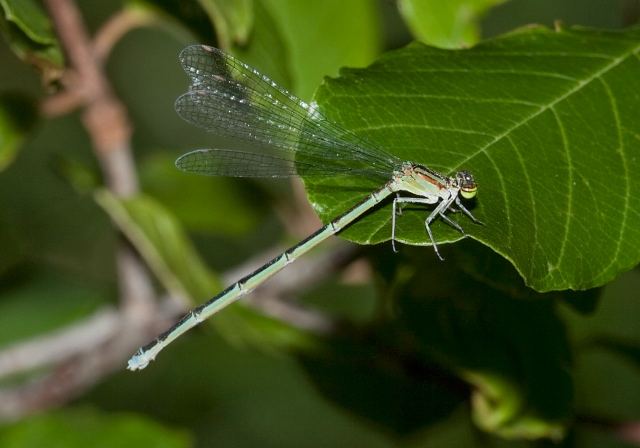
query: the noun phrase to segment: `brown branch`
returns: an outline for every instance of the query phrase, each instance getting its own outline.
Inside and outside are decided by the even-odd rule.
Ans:
[[[0,389],[0,419],[9,420],[61,404],[80,395],[110,373],[124,369],[127,360],[138,347],[147,342],[177,318],[175,308],[156,301],[151,281],[145,265],[133,247],[122,237],[117,253],[118,276],[120,288],[120,308],[118,312],[106,311],[51,334],[16,344],[0,353],[0,377],[40,369],[49,369],[39,377],[17,387]],[[138,193],[138,182],[130,145],[131,129],[125,108],[115,95],[102,69],[103,59],[115,42],[130,28],[140,23],[125,15],[116,15],[100,33],[94,48],[73,0],[44,0],[54,22],[62,45],[68,57],[69,67],[64,77],[65,91],[42,108],[52,114],[80,106],[82,110],[82,121],[91,138],[94,151],[101,164],[108,188],[118,197],[128,197]],[[322,258],[298,262],[289,268],[291,277],[279,276],[267,286],[257,289],[257,296],[269,299],[257,306],[265,312],[306,330],[326,333],[335,330],[336,322],[318,312],[303,309],[278,298],[324,277],[346,263],[351,249],[346,252],[338,251]]]
[[[65,91],[42,100],[39,106],[39,112],[42,117],[47,118],[52,118],[70,113],[80,107],[82,101],[75,91]]]
[[[617,428],[616,427],[613,433],[622,439],[636,446],[640,446],[640,422],[636,421],[624,423],[619,424]]]
[[[9,421],[62,404],[76,397],[111,373],[123,370],[126,361],[138,347],[149,341],[172,324],[188,310],[177,306],[175,298],[167,298],[150,314],[143,309],[128,313],[104,310],[98,312],[83,321],[45,335],[15,344],[0,352],[0,379],[17,374],[54,367],[52,371],[17,387],[0,389],[0,421]],[[352,262],[357,249],[355,245],[344,245],[321,256],[302,258],[287,268],[290,276],[275,276],[244,299],[244,303],[270,316],[303,330],[325,335],[335,332],[341,326],[339,321],[316,310],[306,308],[284,299],[333,274]],[[265,260],[274,256],[271,250],[224,274],[230,284],[243,274],[263,264]],[[145,283],[129,285],[123,289],[145,295]],[[146,318],[142,324],[137,314],[145,314]],[[125,269],[127,261],[119,265]],[[141,276],[131,276],[134,280]]]
[[[261,285],[245,298],[243,303],[252,307],[264,314],[287,323],[293,327],[306,331],[324,335],[332,334],[337,330],[340,324],[336,319],[318,311],[300,305],[285,299],[292,295],[299,294],[306,288],[323,280],[341,270],[347,265],[354,261],[357,246],[349,244],[338,244],[336,248],[330,249],[319,257],[304,257],[287,267],[287,275],[276,275],[267,282]],[[246,264],[224,275],[227,285],[239,278],[263,265],[274,254],[265,254],[260,258]]]
[[[108,81],[102,72],[101,65],[92,48],[90,38],[84,27],[80,13],[71,0],[44,0],[55,23],[57,32],[75,75],[67,77],[68,81],[67,89],[79,96],[83,105],[82,120],[92,140],[94,149],[101,162],[109,188],[119,196],[129,196],[136,193],[138,189],[137,179],[129,146],[131,129],[125,108],[115,96]]]
[[[127,33],[134,29],[154,24],[158,22],[157,17],[151,13],[144,12],[142,9],[137,9],[127,8],[116,13],[103,24],[96,34],[93,45],[94,55],[101,65],[107,59],[113,48]]]
[[[576,418],[575,426],[579,428],[585,428],[592,431],[595,430],[611,434],[611,435],[632,445],[640,447],[640,421],[626,421],[612,420],[605,418],[588,415],[579,414]]]
[[[161,319],[156,306],[152,284],[143,262],[129,243],[122,239],[117,254],[118,272],[121,296],[120,312],[107,312],[89,318],[83,322],[38,339],[20,343],[0,353],[0,375],[8,375],[54,365],[53,371],[18,387],[0,390],[0,418],[13,419],[63,403],[81,394],[89,387],[115,370],[124,369],[126,360],[136,348],[146,340],[147,334]],[[70,0],[45,0],[70,65],[63,78],[66,91],[41,108],[46,113],[53,113],[78,106],[82,107],[82,120],[91,138],[94,151],[100,162],[108,188],[117,196],[128,197],[138,193],[138,182],[130,146],[131,129],[125,108],[115,95],[103,72],[100,59],[96,56],[76,5]]]
[[[132,345],[142,344],[139,333],[123,313],[113,313],[101,318],[104,332],[96,336],[92,333],[96,330],[96,321],[88,321],[59,335],[56,342],[61,345],[56,348],[57,352],[67,351],[64,361],[58,362],[51,371],[16,387],[0,389],[0,420],[13,421],[30,414],[63,404],[82,394],[89,388],[111,373],[124,370],[124,360],[131,355]],[[42,340],[14,347],[14,353],[30,354],[39,353],[38,360],[42,362],[49,361],[60,361],[61,357],[47,357],[44,353],[49,345]],[[87,338],[72,341],[72,337],[80,333]],[[35,368],[35,363],[26,362],[23,367],[30,363]]]
[[[82,322],[74,324],[63,330],[59,329],[47,334],[40,335],[30,340],[20,342],[4,348],[0,355],[0,378],[42,367],[59,363],[87,351],[96,346],[103,344],[114,336],[119,326],[119,315],[114,310],[102,309]]]
[[[146,13],[139,9],[129,8],[116,13],[98,30],[90,48],[93,59],[100,68],[102,67],[114,47],[128,32],[139,27],[152,25],[157,22],[156,16],[150,13]],[[54,117],[67,114],[80,107],[83,103],[83,99],[80,95],[80,91],[77,87],[76,77],[69,71],[63,75],[63,84],[68,86],[68,89],[53,96],[44,99],[40,105],[40,113],[45,117]]]

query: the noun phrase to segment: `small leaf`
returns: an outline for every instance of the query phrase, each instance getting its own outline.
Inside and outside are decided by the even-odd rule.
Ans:
[[[248,40],[253,26],[254,15],[253,0],[199,0],[200,4],[209,16],[215,28],[218,39],[218,45],[222,48],[229,49],[234,45],[245,46]]]
[[[258,0],[254,0],[253,5],[254,18],[250,41],[245,45],[234,45],[229,48],[221,48],[235,55],[241,60],[246,61],[262,72],[272,74],[274,80],[284,87],[291,89],[293,85],[293,74],[289,65],[289,52],[284,40],[283,31],[269,10]]]
[[[471,402],[474,422],[485,430],[507,438],[558,438],[563,435],[572,410],[572,379],[568,370],[571,360],[569,347],[564,327],[555,311],[555,303],[538,294],[537,300],[521,300],[476,281],[459,271],[449,269],[445,263],[437,263],[427,271],[419,271],[414,267],[423,265],[424,252],[415,249],[409,252],[416,257],[399,270],[413,270],[413,275],[404,278],[404,285],[398,291],[399,322],[420,341],[416,349],[430,356],[473,387]]]
[[[0,29],[5,35],[14,53],[23,60],[34,66],[39,70],[44,81],[48,83],[55,81],[61,76],[64,63],[62,52],[57,42],[57,38],[53,30],[52,24],[49,18],[44,12],[40,4],[33,0],[1,0],[0,5],[5,13],[0,15]]]
[[[600,302],[600,288],[594,288],[583,291],[555,291],[547,292],[543,295],[526,286],[522,278],[509,261],[486,247],[481,247],[472,241],[464,240],[455,244],[451,251],[455,257],[456,264],[466,273],[475,279],[484,283],[488,286],[514,298],[530,300],[555,300],[562,301],[577,311],[584,314],[592,313]]]
[[[372,62],[381,50],[383,30],[377,5],[369,0],[325,0],[321,2],[292,0],[259,0],[273,18],[275,24],[281,31],[282,41],[288,57],[286,63],[290,69],[292,82],[288,87],[305,101],[309,100],[326,75],[335,76],[342,66],[362,67]],[[284,61],[269,54],[275,61],[282,64]],[[265,71],[266,67],[257,67],[270,76],[271,72]],[[320,48],[332,49],[329,51],[317,51]]]
[[[41,5],[37,2],[33,0],[3,0],[1,3],[4,10],[6,19],[17,26],[32,40],[40,44],[55,44],[57,40],[53,31],[51,22],[42,9]]]
[[[299,359],[316,386],[325,397],[350,411],[400,435],[408,435],[428,425],[445,419],[467,399],[468,391],[466,386],[436,365],[418,357],[397,345],[401,341],[385,341],[374,335],[384,333],[384,329],[377,328],[369,334],[364,334],[359,337],[340,338],[324,341],[322,348],[299,353]]]
[[[98,190],[95,195],[97,201],[141,254],[165,288],[172,294],[186,299],[192,303],[199,304],[217,294],[221,289],[218,279],[207,267],[197,253],[178,221],[173,214],[152,198],[144,195],[126,199],[118,199],[106,190]],[[277,320],[270,318],[235,302],[209,321],[228,341],[237,345],[251,345],[260,347],[273,346],[300,346],[307,343],[301,331]]]
[[[20,281],[2,290],[2,301],[0,301],[0,346],[5,346],[12,342],[34,337],[64,327],[89,315],[101,305],[107,302],[108,298],[96,291],[72,285],[62,279],[55,277],[50,274],[31,275],[28,282]],[[29,316],[29,324],[25,325],[24,316]],[[19,276],[15,271],[11,273],[14,279]]]
[[[0,96],[0,172],[13,162],[22,143],[27,135],[34,126],[37,119],[37,109],[34,102],[20,95],[5,93]]]
[[[141,195],[127,200],[118,199],[105,190],[98,190],[95,195],[97,201],[116,223],[123,233],[131,240],[147,261],[166,289],[177,296],[189,298],[195,302],[207,297],[220,288],[218,281],[200,259],[178,222],[171,213],[150,197]]]
[[[634,365],[636,369],[640,370],[640,345],[638,342],[629,340],[623,340],[613,337],[602,336],[594,338],[589,345],[592,347],[603,349],[616,354]]]
[[[271,0],[235,1],[201,0],[199,3],[207,13],[215,28],[219,47],[254,67],[305,100],[309,100],[325,75],[335,75],[341,66],[363,66],[370,63],[380,51],[381,22],[375,4],[368,0],[305,2],[294,0]],[[322,46],[332,50],[319,55],[316,49]],[[193,20],[184,20],[190,28],[194,28]]]
[[[398,6],[399,10],[407,25],[416,39],[426,44],[438,47],[451,49],[469,47],[478,43],[480,39],[479,20],[490,8],[505,2],[507,0],[456,0],[438,1],[400,0]]]
[[[316,385],[328,399],[399,434],[405,435],[444,419],[463,402],[469,402],[473,419],[478,427],[502,437],[528,439],[563,437],[573,412],[573,385],[569,370],[571,357],[564,327],[555,311],[555,302],[540,294],[521,300],[473,279],[459,270],[451,270],[446,263],[439,263],[427,270],[417,270],[417,266],[426,266],[436,258],[434,253],[411,248],[396,257],[397,266],[385,273],[390,286],[388,292],[397,312],[369,327],[361,328],[346,327],[339,337],[324,341],[320,349],[297,354]]]
[[[462,214],[452,215],[468,234],[511,261],[527,284],[536,290],[585,289],[603,285],[640,262],[640,226],[634,225],[640,205],[640,140],[640,121],[636,118],[640,92],[635,87],[640,75],[640,28],[614,32],[564,27],[555,32],[540,26],[510,33],[467,50],[446,51],[415,44],[387,54],[366,70],[344,70],[339,78],[325,81],[315,98],[326,115],[405,160],[417,162],[449,175],[462,168],[472,171],[479,185],[478,195],[466,205],[486,226],[477,225]],[[310,201],[325,222],[342,213],[380,185],[370,181],[351,179],[305,179]],[[391,233],[391,202],[386,202],[340,234],[345,238],[365,245],[389,240]],[[423,226],[429,207],[407,207],[398,219],[396,235],[399,242],[417,245],[431,244]],[[457,241],[463,236],[440,218],[430,226],[438,243]]]
[[[194,39],[194,35],[200,42],[215,42],[216,38],[214,31],[212,29],[210,18],[197,0],[183,1],[148,0],[131,0],[127,2],[125,7],[127,12],[139,15],[144,18],[150,23],[154,23],[166,28],[168,32],[183,41],[188,41]]]
[[[146,418],[132,414],[102,414],[88,407],[76,409],[52,412],[30,417],[12,425],[4,426],[0,431],[0,445],[6,448],[35,448],[43,446],[73,448],[84,448],[90,446],[96,448],[120,447],[125,448],[131,447],[184,448],[191,446],[190,437],[184,432],[161,425]]]
[[[233,179],[214,177],[201,177],[186,174],[175,167],[173,156],[156,156],[143,160],[140,165],[141,178],[146,191],[151,193],[170,209],[188,229],[204,232],[219,232],[234,236],[244,235],[256,226],[260,218],[260,203],[264,204],[264,199],[259,192],[252,191],[250,196],[241,194]]]

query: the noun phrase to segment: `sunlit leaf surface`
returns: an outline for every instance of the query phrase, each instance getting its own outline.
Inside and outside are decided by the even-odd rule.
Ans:
[[[560,289],[582,289],[602,285],[640,262],[640,226],[636,225],[640,208],[640,123],[638,117],[640,66],[640,28],[617,33],[577,28],[561,28],[556,31],[538,27],[520,30],[467,50],[446,51],[415,44],[386,55],[366,70],[344,70],[340,78],[327,80],[315,97],[323,113],[396,155],[449,174],[463,168],[472,171],[480,185],[477,197],[466,204],[487,227],[478,226],[464,216],[453,216],[470,235],[510,260],[529,286],[541,291]],[[358,179],[306,179],[309,198],[324,221],[344,211],[376,187],[375,182]],[[377,243],[389,240],[391,233],[391,203],[387,203],[341,234],[358,243]],[[397,240],[408,244],[429,245],[423,223],[428,211],[412,206],[398,219]],[[441,220],[432,225],[437,242],[457,241],[462,235]]]

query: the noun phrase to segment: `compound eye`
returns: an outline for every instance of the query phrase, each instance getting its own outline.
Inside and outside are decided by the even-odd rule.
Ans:
[[[465,185],[461,188],[460,193],[461,194],[463,198],[468,199],[473,198],[477,193],[477,186],[474,182],[469,184]]]
[[[468,199],[472,198],[476,195],[477,191],[477,185],[474,178],[470,172],[465,170],[461,170],[456,174],[456,179],[460,188],[460,193],[463,198]]]

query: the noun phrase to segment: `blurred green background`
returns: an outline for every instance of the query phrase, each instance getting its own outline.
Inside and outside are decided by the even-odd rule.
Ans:
[[[601,28],[620,28],[637,22],[640,2],[623,0],[513,0],[506,2],[470,2],[483,13],[469,21],[461,34],[448,41],[430,27],[420,27],[418,13],[412,14],[390,1],[329,1],[317,6],[293,0],[263,0],[252,2],[205,2],[240,12],[234,19],[213,24],[194,2],[125,3],[117,1],[78,1],[84,22],[93,34],[124,7],[154,16],[153,24],[126,33],[109,55],[105,69],[117,95],[127,109],[133,128],[132,146],[143,190],[175,215],[188,232],[199,255],[214,273],[224,272],[261,253],[285,248],[308,234],[317,223],[302,199],[292,200],[295,189],[288,181],[208,179],[185,175],[172,167],[175,158],[192,149],[235,145],[184,123],[174,111],[173,102],[189,85],[176,56],[191,43],[226,44],[231,51],[308,101],[324,76],[336,76],[341,66],[365,67],[386,50],[398,48],[417,38],[448,48],[492,37],[536,22],[551,27],[557,21]],[[223,334],[204,327],[177,342],[145,371],[133,373],[121,369],[55,406],[45,401],[47,409],[7,420],[0,429],[0,447],[79,446],[387,447],[392,446],[548,446],[549,440],[510,440],[478,430],[471,417],[468,386],[455,383],[449,405],[436,404],[433,417],[419,425],[380,424],[386,417],[374,418],[359,409],[367,400],[348,407],[318,381],[324,357],[303,349],[319,342],[250,315],[246,320],[257,319],[256,336]],[[0,174],[0,350],[80,320],[106,305],[117,306],[119,293],[115,261],[118,236],[108,216],[91,194],[102,182],[99,164],[91,149],[91,142],[77,112],[51,119],[40,119],[24,135],[21,143],[1,155],[7,166]],[[602,289],[595,312],[582,314],[564,303],[545,304],[554,309],[563,329],[570,337],[573,378],[571,407],[576,416],[560,446],[633,446],[622,425],[628,422],[638,432],[640,417],[639,273],[636,268]],[[364,322],[385,307],[381,292],[390,280],[381,264],[392,255],[387,244],[357,252],[375,267],[364,269],[364,280],[343,281],[345,276],[333,275],[300,292],[296,298],[325,312]],[[3,101],[27,108],[51,94],[51,87],[43,87],[37,72],[16,57],[5,41],[0,46],[0,88]],[[30,382],[52,371],[45,368],[3,378],[2,393],[14,400]],[[424,248],[413,248],[390,264],[423,258]],[[335,359],[325,375],[337,375],[350,368]],[[413,413],[428,413],[429,403],[403,410],[408,421]],[[446,11],[436,16],[437,6],[429,15],[435,23],[446,23]],[[298,229],[286,225],[282,216],[297,216]],[[380,336],[376,350],[399,336]],[[63,365],[51,367],[64,382],[67,373]],[[316,257],[343,245],[336,243],[309,256]],[[384,408],[384,400],[372,400],[368,406]],[[434,366],[434,379],[448,377]],[[251,46],[241,43],[255,32]],[[252,8],[247,20],[242,8]],[[26,397],[37,405],[39,397]]]

